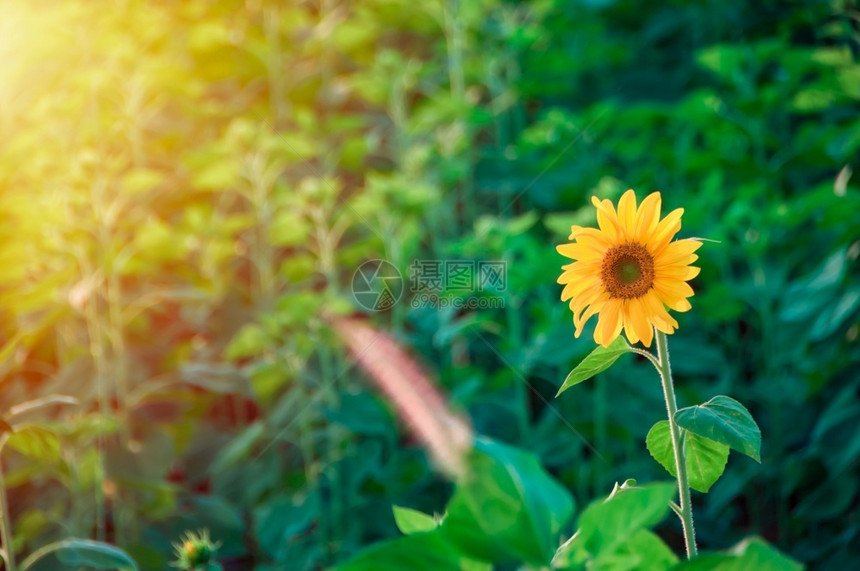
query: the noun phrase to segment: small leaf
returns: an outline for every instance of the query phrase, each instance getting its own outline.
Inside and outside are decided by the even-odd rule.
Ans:
[[[726,552],[714,553],[703,553],[694,559],[682,562],[672,569],[675,571],[802,571],[803,566],[759,538],[754,537],[745,540]]]
[[[632,350],[623,337],[619,336],[607,347],[599,346],[594,350],[578,365],[570,372],[556,395],[556,397],[569,388],[581,382],[586,380],[607,369],[622,355]]]
[[[414,509],[394,505],[393,508],[393,514],[398,528],[403,534],[408,535],[425,531],[430,531],[436,528],[439,524],[434,517]]]
[[[444,534],[437,530],[420,533],[383,542],[368,547],[346,563],[336,566],[336,571],[398,571],[405,569],[420,571],[436,571],[440,569],[465,570],[480,569],[491,569],[491,566],[482,564],[466,557],[455,548]]]
[[[711,486],[717,481],[724,471],[729,453],[729,446],[681,429],[688,477],[690,487],[700,492],[707,493]],[[646,445],[653,458],[660,464],[673,476],[677,476],[669,425],[668,421],[660,421],[652,427],[646,438]]]
[[[678,562],[678,558],[659,536],[646,529],[640,529],[631,535],[619,546],[617,550],[609,554],[603,554],[595,558],[593,569],[599,569],[650,571],[666,571],[673,568]]]
[[[836,331],[851,317],[860,305],[860,291],[855,289],[844,292],[839,299],[834,301],[823,308],[814,323],[810,332],[810,338],[813,340],[822,340]]]
[[[210,467],[212,473],[217,474],[248,459],[251,455],[255,446],[265,435],[265,427],[262,422],[257,421],[249,425],[230,441],[226,442],[220,449]]]
[[[9,435],[6,445],[29,457],[51,461],[55,461],[59,459],[60,455],[60,441],[58,436],[52,431],[40,426],[34,425],[27,425],[16,428],[16,431]]]
[[[63,564],[70,567],[88,566],[98,569],[125,570],[132,570],[136,571],[138,567],[135,561],[122,549],[106,543],[91,540],[75,539],[67,539],[46,545],[34,552],[21,564],[20,569],[24,571],[30,568],[41,559],[51,554],[55,554],[56,558]]]
[[[760,462],[761,433],[759,428],[746,408],[734,399],[721,395],[713,398],[704,404],[685,408],[676,412],[675,419],[679,426],[696,434],[727,445],[733,449],[746,455]]]

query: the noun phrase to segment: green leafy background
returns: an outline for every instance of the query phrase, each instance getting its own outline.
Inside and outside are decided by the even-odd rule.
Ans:
[[[860,168],[860,25],[852,2],[720,2],[371,0],[303,2],[74,2],[18,1],[5,4],[0,43],[0,409],[53,393],[75,396],[79,404],[43,406],[3,452],[16,550],[23,555],[52,540],[86,536],[120,545],[145,569],[164,570],[173,542],[186,529],[209,528],[225,568],[312,569],[336,564],[378,540],[398,536],[392,504],[434,514],[453,493],[386,403],[355,367],[321,317],[362,311],[349,292],[354,271],[363,260],[386,258],[407,277],[412,260],[505,260],[508,267],[503,309],[413,308],[407,299],[370,318],[412,350],[483,435],[531,451],[583,507],[629,477],[648,482],[667,479],[644,447],[649,428],[665,416],[659,380],[643,357],[623,355],[611,369],[553,399],[569,371],[595,348],[589,330],[578,340],[556,281],[562,261],[553,246],[566,240],[570,224],[594,224],[590,195],[616,199],[628,188],[663,191],[664,208],[685,207],[682,237],[704,237],[693,307],[669,342],[681,408],[724,394],[744,403],[761,428],[761,462],[732,453],[724,477],[693,499],[701,546],[721,550],[755,534],[814,568],[848,569],[860,555],[857,460],[860,450],[860,187],[850,173]],[[669,517],[655,531],[681,554],[680,526]],[[644,545],[653,539],[643,527],[634,537]],[[768,547],[753,540],[744,549],[765,553]],[[433,534],[404,542],[443,541]]]

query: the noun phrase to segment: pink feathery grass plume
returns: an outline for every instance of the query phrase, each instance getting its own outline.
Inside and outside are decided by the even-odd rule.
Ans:
[[[334,327],[347,344],[351,353],[361,367],[395,405],[399,414],[428,449],[438,466],[450,476],[456,477],[462,475],[465,465],[465,456],[472,447],[473,433],[469,423],[448,408],[443,397],[419,366],[388,334],[376,330],[359,320],[342,318],[333,322]]]

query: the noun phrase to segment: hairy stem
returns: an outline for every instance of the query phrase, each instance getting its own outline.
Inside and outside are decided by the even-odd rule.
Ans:
[[[697,555],[690,491],[686,463],[680,429],[676,423],[674,417],[677,407],[669,359],[667,339],[665,334],[655,330],[658,355],[659,367],[667,410],[674,455],[680,499],[679,508],[688,559]]]

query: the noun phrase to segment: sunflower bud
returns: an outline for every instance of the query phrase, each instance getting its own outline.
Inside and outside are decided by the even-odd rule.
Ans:
[[[223,569],[215,560],[215,553],[220,546],[220,542],[214,542],[210,539],[208,530],[204,529],[196,533],[189,531],[182,537],[180,542],[173,542],[173,546],[178,559],[170,565],[186,571],[214,571]]]

